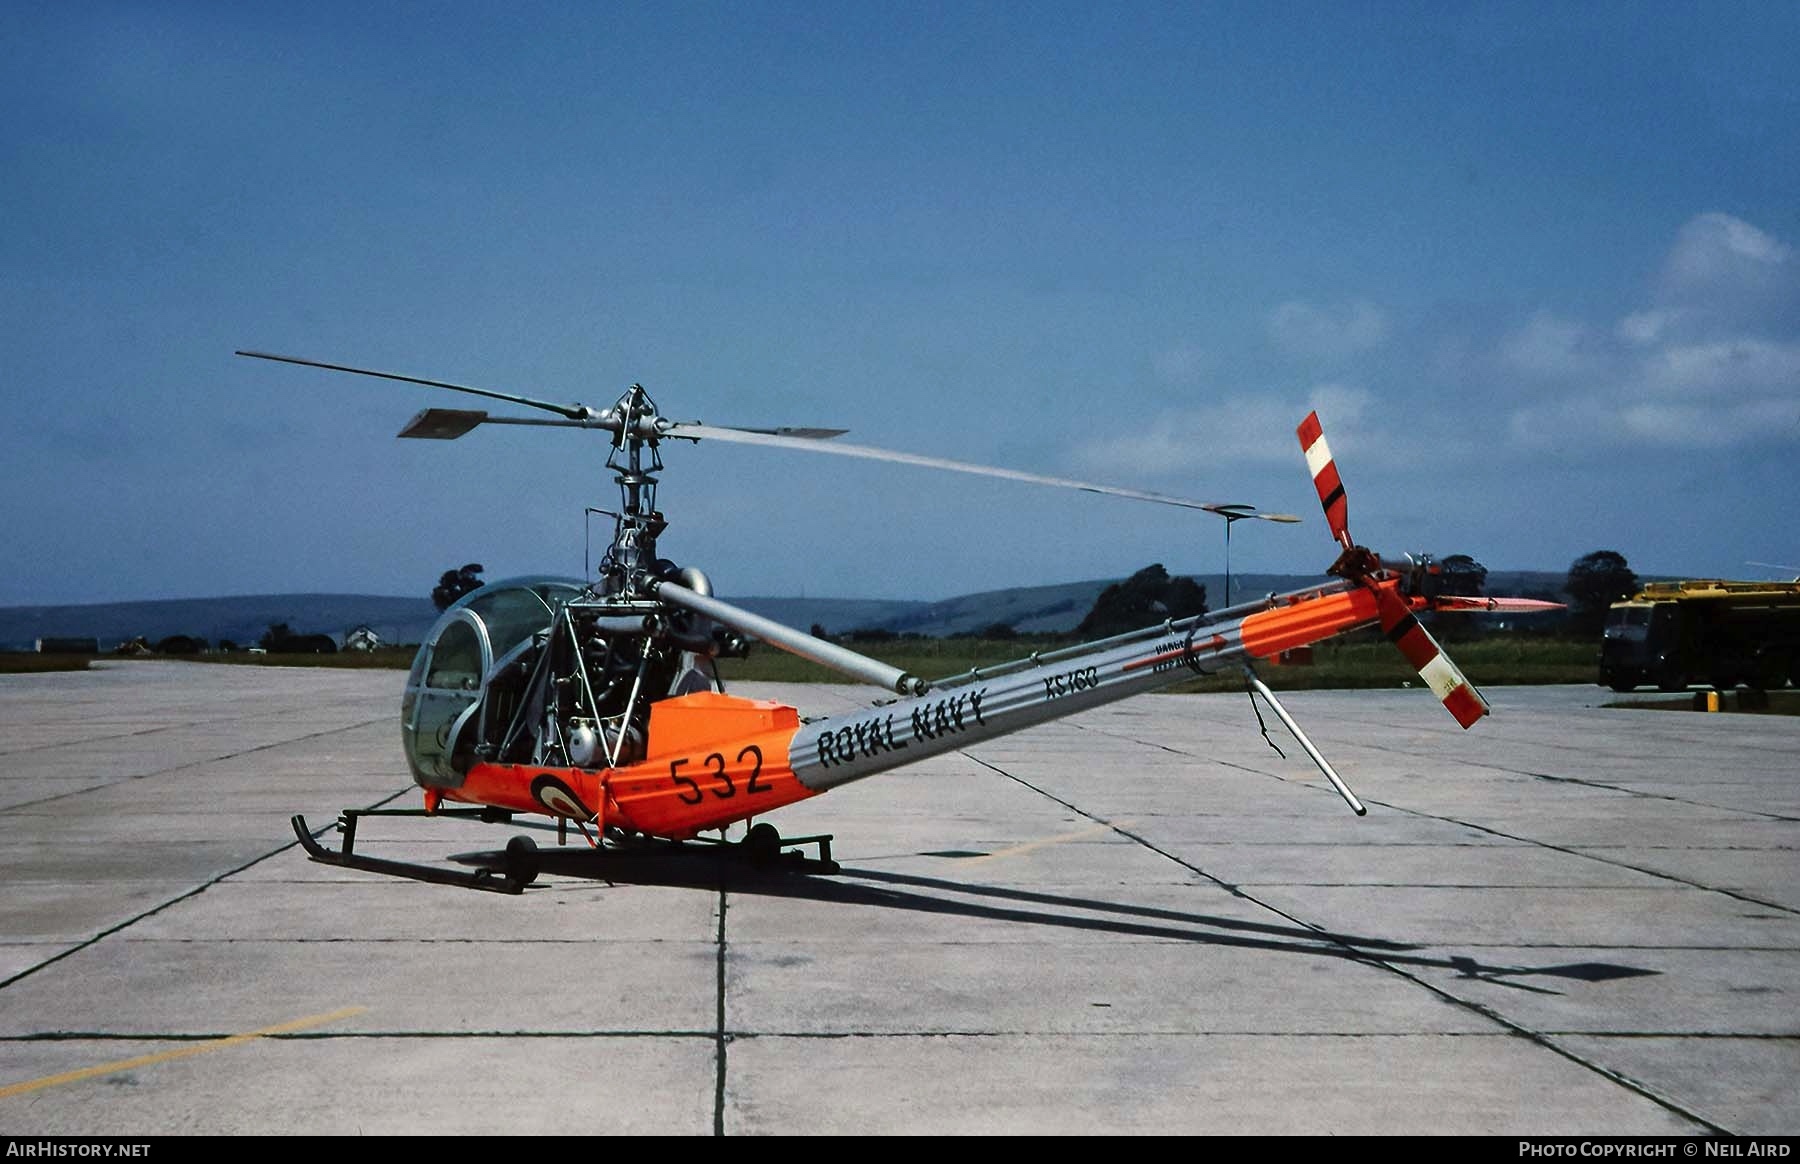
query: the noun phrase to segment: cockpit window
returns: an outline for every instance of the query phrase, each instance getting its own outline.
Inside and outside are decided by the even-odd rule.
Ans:
[[[502,657],[515,646],[548,626],[552,617],[552,604],[579,592],[574,586],[535,585],[498,588],[469,602],[468,609],[479,617],[487,629],[490,645],[496,658]]]
[[[1609,613],[1608,626],[1615,627],[1648,626],[1652,609],[1649,605],[1615,606]]]
[[[481,677],[481,661],[480,644],[474,628],[466,622],[458,621],[449,624],[440,635],[432,651],[430,668],[425,684],[431,688],[469,691],[478,688]]]

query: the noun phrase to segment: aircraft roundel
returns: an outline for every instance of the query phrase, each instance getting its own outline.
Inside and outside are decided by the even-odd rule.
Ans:
[[[549,773],[543,773],[532,780],[530,787],[534,799],[553,815],[585,821],[594,819],[594,812],[584,805],[578,795],[565,783]]]

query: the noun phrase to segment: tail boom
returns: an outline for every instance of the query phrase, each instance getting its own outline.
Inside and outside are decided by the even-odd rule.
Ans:
[[[1297,647],[1311,644],[1377,620],[1378,608],[1375,592],[1358,586],[1347,591],[1320,595],[1303,594],[1292,597],[1289,602],[1264,612],[1246,615],[1241,624],[1241,634],[1244,651],[1252,657],[1267,659]]]

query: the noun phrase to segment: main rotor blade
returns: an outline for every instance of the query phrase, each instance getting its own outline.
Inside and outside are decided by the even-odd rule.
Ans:
[[[1250,517],[1281,523],[1299,522],[1300,518],[1292,515],[1244,512],[1249,507],[1207,503],[1159,493],[1117,487],[848,443],[824,443],[747,430],[726,428],[694,423],[675,423],[665,429],[666,436],[690,439],[712,439],[770,447],[789,448],[912,465],[1059,487],[1208,511],[1233,518]]]
[[[432,387],[447,389],[542,409],[576,420],[588,418],[594,413],[584,405],[560,405],[522,396],[418,377],[257,351],[237,350],[236,355],[357,374]]]
[[[516,425],[540,427],[562,427],[611,430],[602,419],[549,419],[528,417],[495,416],[479,410],[430,408],[419,412],[397,435],[404,438],[455,439],[481,425]],[[827,439],[849,430],[805,428],[779,429],[747,429],[742,431],[799,437],[815,440]]]
[[[826,440],[845,434],[849,429],[806,427],[787,427],[763,428],[740,426],[713,426],[729,428],[734,431],[739,432],[812,440]]]

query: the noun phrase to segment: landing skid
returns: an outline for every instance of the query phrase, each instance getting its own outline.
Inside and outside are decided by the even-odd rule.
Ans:
[[[680,841],[637,835],[614,835],[598,849],[582,847],[544,849],[537,853],[541,872],[608,882],[697,886],[709,886],[740,877],[834,874],[841,866],[830,857],[830,835],[782,838],[771,825],[758,824],[744,840],[736,842],[699,838]],[[503,875],[512,854],[508,850],[455,854],[447,859],[495,875]],[[808,856],[799,846],[815,846],[818,856]]]
[[[765,822],[754,825],[740,842],[731,842],[701,837],[678,841],[638,835],[618,838],[597,853],[571,853],[570,857],[598,857],[602,867],[610,862],[628,863],[636,860],[666,858],[721,861],[744,865],[758,871],[833,874],[839,872],[840,866],[831,856],[832,836],[827,834],[798,837],[782,837],[774,826]],[[817,856],[809,857],[802,851],[807,845],[815,848]]]
[[[763,822],[753,826],[741,842],[705,839],[677,841],[638,835],[613,838],[598,849],[541,850],[529,836],[513,836],[503,850],[462,854],[449,858],[472,868],[468,871],[367,856],[355,852],[356,825],[362,816],[452,816],[504,824],[512,814],[492,809],[443,810],[431,814],[421,809],[346,809],[335,824],[344,839],[341,849],[333,851],[316,840],[301,814],[290,819],[298,839],[312,861],[427,882],[518,895],[545,870],[605,879],[609,866],[621,873],[673,859],[690,868],[710,860],[742,865],[759,872],[833,874],[841,868],[831,856],[831,835],[783,838],[773,826]],[[801,847],[815,846],[817,857],[808,857]]]
[[[427,815],[421,810],[361,810],[349,809],[340,814],[336,827],[344,838],[342,850],[334,851],[323,846],[314,838],[302,815],[296,814],[290,819],[295,833],[311,859],[322,863],[429,882],[518,895],[537,878],[540,867],[537,846],[528,836],[516,836],[509,841],[498,868],[486,867],[466,872],[429,865],[364,856],[354,852],[356,828],[359,817],[370,815]],[[466,812],[452,810],[436,813],[493,820],[479,809]]]

